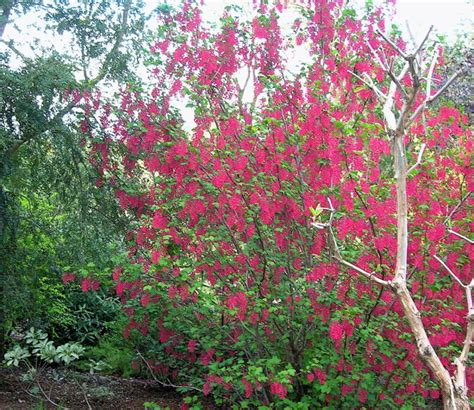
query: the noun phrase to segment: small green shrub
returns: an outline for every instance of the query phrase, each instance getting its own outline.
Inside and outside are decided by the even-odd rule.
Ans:
[[[8,351],[4,354],[4,362],[9,367],[17,367],[23,362],[31,372],[37,372],[38,363],[45,363],[50,364],[54,362],[62,364],[69,365],[74,361],[79,359],[85,351],[85,348],[77,342],[73,343],[69,342],[55,347],[53,341],[49,340],[47,334],[41,330],[38,330],[32,327],[28,330],[23,339],[21,344],[16,344]]]
[[[94,371],[93,364],[100,364],[98,371],[108,374],[116,374],[125,377],[129,377],[133,374],[136,374],[131,365],[135,358],[135,354],[132,348],[128,347],[124,341],[119,338],[119,336],[112,335],[101,339],[100,338],[98,345],[90,347],[87,354],[88,362],[81,362],[78,366],[84,370]]]

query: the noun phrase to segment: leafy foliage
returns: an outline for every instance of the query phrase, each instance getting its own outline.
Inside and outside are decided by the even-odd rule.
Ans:
[[[56,1],[35,3],[12,0],[1,4],[0,37],[7,36],[0,44],[6,51],[1,53],[0,68],[0,213],[0,297],[2,301],[0,315],[0,350],[4,347],[3,337],[13,327],[43,326],[57,337],[60,332],[79,323],[61,281],[61,275],[67,266],[82,268],[92,262],[98,270],[105,270],[111,263],[110,254],[123,250],[120,238],[128,219],[118,210],[111,188],[96,183],[97,174],[87,159],[87,145],[74,119],[82,114],[78,104],[81,93],[96,89],[101,82],[108,81],[108,85],[120,81],[137,79],[131,73],[137,66],[140,38],[147,33],[144,27],[146,19],[139,2],[72,2]],[[15,36],[8,40],[9,30],[18,30],[13,22],[24,14],[35,12],[37,20],[41,21],[39,31],[44,34],[41,45],[33,40],[27,45],[34,49],[26,53],[27,44],[17,44]],[[47,38],[59,36],[71,44],[66,51],[56,46],[47,44]],[[25,304],[31,305],[31,309],[25,314]]]
[[[83,355],[85,348],[78,343],[66,343],[55,347],[53,341],[48,339],[48,335],[42,331],[31,327],[26,333],[24,337],[24,347],[16,343],[5,355],[5,362],[7,366],[13,366],[18,367],[21,361],[25,362],[30,370],[35,368],[33,362],[30,362],[30,358],[37,358],[49,364],[54,362],[68,365],[72,362],[79,359]]]
[[[99,121],[89,115],[81,124],[90,135],[92,158],[104,183],[113,186],[120,205],[136,220],[128,234],[129,262],[118,265],[112,273],[116,291],[130,320],[123,334],[133,339],[146,358],[144,366],[165,383],[176,385],[183,392],[212,395],[218,404],[238,403],[243,408],[323,408],[376,408],[425,407],[441,395],[420,357],[399,300],[393,291],[377,288],[335,261],[336,255],[387,281],[393,276],[396,252],[396,199],[390,136],[384,128],[382,108],[372,90],[358,78],[371,78],[386,93],[390,78],[368,57],[370,45],[392,60],[396,51],[373,32],[385,29],[383,10],[373,6],[361,22],[352,10],[343,10],[337,0],[303,6],[291,29],[283,30],[280,21],[281,3],[274,7],[261,3],[251,22],[237,16],[229,8],[217,28],[207,26],[194,2],[185,2],[182,9],[168,9],[160,14],[161,28],[151,48],[153,69],[157,85],[149,95],[133,87],[123,88],[120,108],[101,104],[100,98],[85,97],[86,106],[99,112]],[[466,193],[472,183],[468,174],[469,133],[466,116],[448,104],[430,111],[413,123],[406,138],[407,160],[414,164],[420,142],[428,144],[422,164],[409,175],[410,285],[427,330],[444,366],[452,370],[451,357],[463,341],[465,320],[463,293],[433,257],[434,250],[446,256],[464,282],[469,283],[468,245],[448,232],[452,226],[464,233],[468,229],[470,197]],[[287,70],[290,52],[299,47],[310,51],[309,61],[294,70]],[[173,105],[181,99],[194,111],[194,124],[190,132]],[[401,108],[403,100],[398,92],[394,104]],[[409,75],[399,80],[410,85]],[[396,38],[398,46],[404,48],[403,40]]]

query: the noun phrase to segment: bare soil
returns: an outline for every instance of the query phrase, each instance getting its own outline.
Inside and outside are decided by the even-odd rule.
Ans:
[[[127,410],[144,409],[144,402],[154,402],[163,408],[180,409],[183,397],[173,389],[163,387],[153,381],[136,379],[125,379],[117,377],[74,372],[49,369],[43,372],[37,377],[36,381],[22,380],[23,370],[0,368],[0,410],[32,410],[45,409],[80,410],[84,409],[105,410]],[[211,402],[204,406],[208,409],[218,409]]]

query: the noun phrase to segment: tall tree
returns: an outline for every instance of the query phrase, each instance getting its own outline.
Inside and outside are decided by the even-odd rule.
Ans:
[[[113,88],[125,81],[138,81],[135,71],[139,63],[142,40],[146,34],[146,17],[143,11],[143,3],[134,1],[48,1],[40,2],[13,0],[1,2],[0,10],[0,44],[3,48],[0,71],[0,244],[2,257],[0,261],[0,310],[0,350],[4,348],[5,322],[12,299],[4,286],[19,287],[21,274],[34,278],[35,266],[22,240],[33,232],[38,242],[44,233],[55,242],[49,252],[51,257],[48,264],[60,255],[64,258],[64,262],[76,260],[80,263],[100,258],[103,253],[97,248],[117,239],[114,233],[123,229],[124,220],[115,207],[111,190],[96,184],[96,175],[87,159],[87,147],[77,124],[82,113],[79,103],[82,97],[98,92],[103,85]],[[25,46],[25,42],[18,39],[30,35],[16,26],[16,20],[34,11],[42,38]],[[52,216],[44,219],[44,209],[50,209]],[[55,269],[54,264],[48,267],[53,273]],[[62,39],[54,45],[56,37]]]

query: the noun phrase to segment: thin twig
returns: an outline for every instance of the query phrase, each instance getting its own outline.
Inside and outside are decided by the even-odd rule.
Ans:
[[[463,284],[463,283],[454,273],[447,265],[443,260],[436,255],[433,255],[434,258],[443,265],[443,266],[458,283],[464,288],[468,287],[467,286]]]
[[[413,33],[409,24],[408,20],[405,20],[405,22],[406,28],[410,38],[413,48],[417,47],[416,46],[416,41]]]
[[[370,44],[371,43],[367,42],[367,45],[377,61],[383,71],[387,73],[391,79],[396,85],[405,98],[408,95],[398,79],[393,72],[393,62],[388,66],[383,62],[382,61],[380,57],[375,50]]]
[[[357,74],[351,71],[349,71],[351,74],[361,81],[366,85],[375,93],[380,102],[383,102],[382,98],[385,99],[388,97],[384,94],[375,86],[369,76],[368,81],[369,79],[370,83],[365,80]]]
[[[414,55],[417,55],[422,49],[424,45],[428,39],[431,32],[433,28],[433,26],[432,24],[429,28],[429,29],[423,40],[420,44],[416,51],[415,51]]]
[[[426,98],[430,98],[431,94],[431,88],[432,78],[437,60],[438,59],[439,51],[438,47],[436,47],[435,52],[434,50],[432,60],[431,62],[427,77],[426,88]]]
[[[453,209],[447,216],[444,222],[445,225],[453,216],[468,198],[470,197],[471,193],[470,191],[463,196]]]
[[[151,367],[148,363],[148,362],[138,350],[137,349],[137,354],[142,360],[144,362],[148,369],[150,374],[154,380],[155,381],[161,385],[166,387],[179,388],[185,388],[194,390],[203,393],[202,389],[197,388],[193,386],[187,385],[189,386],[183,385],[175,385],[171,383],[167,383],[160,380],[156,377]]]
[[[426,147],[426,145],[427,144],[423,143],[420,148],[417,159],[416,163],[411,167],[408,169],[407,174],[407,175],[417,167],[421,162],[422,156]]]
[[[390,282],[381,279],[376,276],[374,272],[370,273],[352,264],[337,256],[334,256],[335,259],[341,263],[349,267],[373,281],[382,286],[388,286]]]
[[[464,70],[460,69],[451,76],[450,78],[435,95],[431,97],[427,100],[427,104],[433,103],[435,100],[439,98],[442,94],[451,84],[454,81],[460,76],[464,74]]]
[[[449,229],[448,232],[461,238],[467,241],[468,243],[473,244],[474,244],[474,241],[463,235],[451,229]]]
[[[13,45],[13,41],[12,40],[8,41],[6,41],[2,39],[0,39],[0,43],[3,43],[19,57],[25,62],[29,60],[29,58],[27,57]]]
[[[336,255],[332,257],[342,264],[349,267],[373,281],[380,285],[384,286],[388,286],[389,282],[378,278],[373,271],[370,273],[343,259],[341,253],[340,255],[339,247],[336,240],[332,227],[333,213],[334,215],[335,210],[329,197],[327,198],[331,211],[329,223],[327,225],[329,229],[329,233],[333,241]]]
[[[432,103],[439,98],[450,85],[454,81],[460,76],[464,74],[464,72],[462,69],[454,73],[446,83],[438,90],[436,94],[432,96],[428,96],[417,108],[408,121],[409,126],[416,118],[421,111],[428,105]]]
[[[406,60],[407,60],[408,56],[408,55],[404,52],[393,42],[383,33],[381,31],[377,29],[376,32],[378,34],[389,44],[392,48]]]

